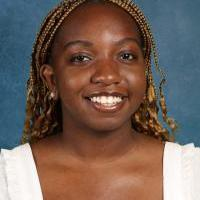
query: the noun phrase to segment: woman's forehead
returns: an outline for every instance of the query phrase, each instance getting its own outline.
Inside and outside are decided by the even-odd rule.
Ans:
[[[105,32],[109,33],[110,30],[116,34],[114,35],[121,34],[126,34],[126,37],[130,37],[130,33],[136,35],[136,37],[140,38],[139,31],[137,26],[133,17],[122,8],[110,2],[96,3],[86,2],[77,7],[74,11],[72,11],[68,17],[64,21],[60,27],[56,35],[56,39],[60,40],[72,37],[80,37],[86,35],[95,36],[101,34],[103,30]]]

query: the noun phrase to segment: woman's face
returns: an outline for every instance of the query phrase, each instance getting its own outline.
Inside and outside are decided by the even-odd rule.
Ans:
[[[45,65],[42,70],[43,75],[47,81],[51,89],[57,91],[58,95],[61,100],[63,116],[63,123],[71,123],[77,126],[97,131],[111,131],[131,123],[131,116],[137,110],[143,99],[146,87],[145,66],[141,45],[140,35],[136,25],[132,17],[121,8],[111,3],[85,3],[77,8],[69,15],[60,28],[56,36],[52,49],[52,59],[51,66]],[[108,106],[104,103],[110,103]]]

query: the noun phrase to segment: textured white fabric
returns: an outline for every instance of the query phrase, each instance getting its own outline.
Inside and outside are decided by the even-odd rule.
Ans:
[[[12,150],[8,150],[4,149],[1,150],[0,159],[0,200],[41,200],[43,199],[41,189],[37,172],[30,145],[28,143],[17,147]]]
[[[163,164],[163,182],[164,200],[200,200],[200,148],[196,148],[193,143],[188,144],[182,146],[176,143],[166,142],[164,151]],[[0,200],[43,200],[41,188],[36,168],[31,149],[30,145],[28,143],[17,147],[12,150],[8,150],[2,149],[0,156]]]
[[[195,147],[193,143],[181,146],[181,145],[174,143],[167,142],[165,145],[165,148],[163,160],[163,174],[164,196],[164,200],[200,200],[200,148]]]

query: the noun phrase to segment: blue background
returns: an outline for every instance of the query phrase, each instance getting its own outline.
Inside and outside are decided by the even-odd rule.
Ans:
[[[169,113],[172,116],[179,122],[180,128],[177,134],[177,141],[182,144],[194,142],[196,146],[200,146],[200,126],[199,119],[200,102],[199,100],[200,96],[199,92],[200,84],[200,58],[199,54],[200,48],[200,28],[199,24],[200,16],[200,0],[137,0],[136,2],[144,12],[151,24],[159,51],[160,65],[164,68],[167,75],[168,82],[165,88]],[[25,104],[26,96],[25,85],[29,72],[30,55],[32,51],[32,45],[41,22],[47,13],[58,1],[54,0],[19,0],[15,1],[11,0],[0,0],[0,93],[0,148],[11,148],[18,145],[22,132],[25,113]]]

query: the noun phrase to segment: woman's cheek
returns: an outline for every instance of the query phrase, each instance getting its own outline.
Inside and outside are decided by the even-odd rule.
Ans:
[[[62,99],[62,96],[67,96],[67,98],[73,98],[79,95],[82,89],[86,84],[86,78],[85,74],[81,73],[77,73],[74,69],[74,71],[70,70],[66,70],[66,72],[63,72],[61,76],[60,76],[62,80],[59,80],[59,88],[61,96]]]
[[[144,90],[144,89],[146,85],[146,81],[145,72],[140,70],[141,71],[131,71],[128,73],[127,74],[127,78],[129,85],[130,88],[133,88],[139,90]]]

